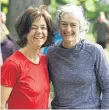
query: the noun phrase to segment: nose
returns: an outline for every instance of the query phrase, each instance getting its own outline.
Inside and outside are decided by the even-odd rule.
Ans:
[[[40,28],[38,28],[37,31],[38,34],[41,34],[42,33],[42,29]]]
[[[71,26],[69,24],[66,28],[66,31],[69,32],[71,31]]]

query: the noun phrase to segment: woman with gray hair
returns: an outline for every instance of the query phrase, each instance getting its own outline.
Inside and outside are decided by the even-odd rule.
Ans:
[[[100,45],[92,43],[92,42],[85,40],[81,39],[88,31],[89,24],[85,18],[83,13],[83,9],[80,7],[76,5],[72,4],[68,4],[58,9],[57,12],[57,22],[59,31],[61,36],[63,40],[60,42],[48,48],[47,57],[48,55],[48,62],[50,77],[54,87],[54,91],[55,95],[51,105],[53,109],[92,109],[105,108],[109,108],[109,66],[106,60],[103,49]],[[101,96],[102,93],[102,98]]]

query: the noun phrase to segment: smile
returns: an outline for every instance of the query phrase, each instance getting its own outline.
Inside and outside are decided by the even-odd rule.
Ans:
[[[42,35],[41,37],[33,37],[36,39],[43,39]]]
[[[75,33],[69,34],[67,34],[65,33],[66,36],[70,36],[75,35]]]

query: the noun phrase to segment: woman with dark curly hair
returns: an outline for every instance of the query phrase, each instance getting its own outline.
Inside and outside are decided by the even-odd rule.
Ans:
[[[40,6],[39,8],[37,7],[30,7],[21,13],[21,14],[16,21],[15,27],[19,38],[18,42],[17,42],[21,48],[9,57],[6,61],[2,66],[1,71],[1,109],[7,108],[6,107],[6,101],[8,105],[8,109],[44,109],[48,108],[49,93],[50,93],[49,81],[47,65],[47,61],[46,56],[42,55],[40,52],[40,48],[45,45],[49,45],[52,39],[53,35],[51,17],[47,11],[46,12],[45,6]]]

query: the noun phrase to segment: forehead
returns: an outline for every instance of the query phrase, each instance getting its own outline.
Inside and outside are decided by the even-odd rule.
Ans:
[[[74,17],[72,13],[63,13],[61,17],[60,21],[69,22],[67,23],[72,22],[78,23],[80,21],[78,20],[77,20],[75,16]]]
[[[36,25],[46,25],[46,22],[44,17],[42,16],[37,18],[33,21],[32,26],[33,24]]]

